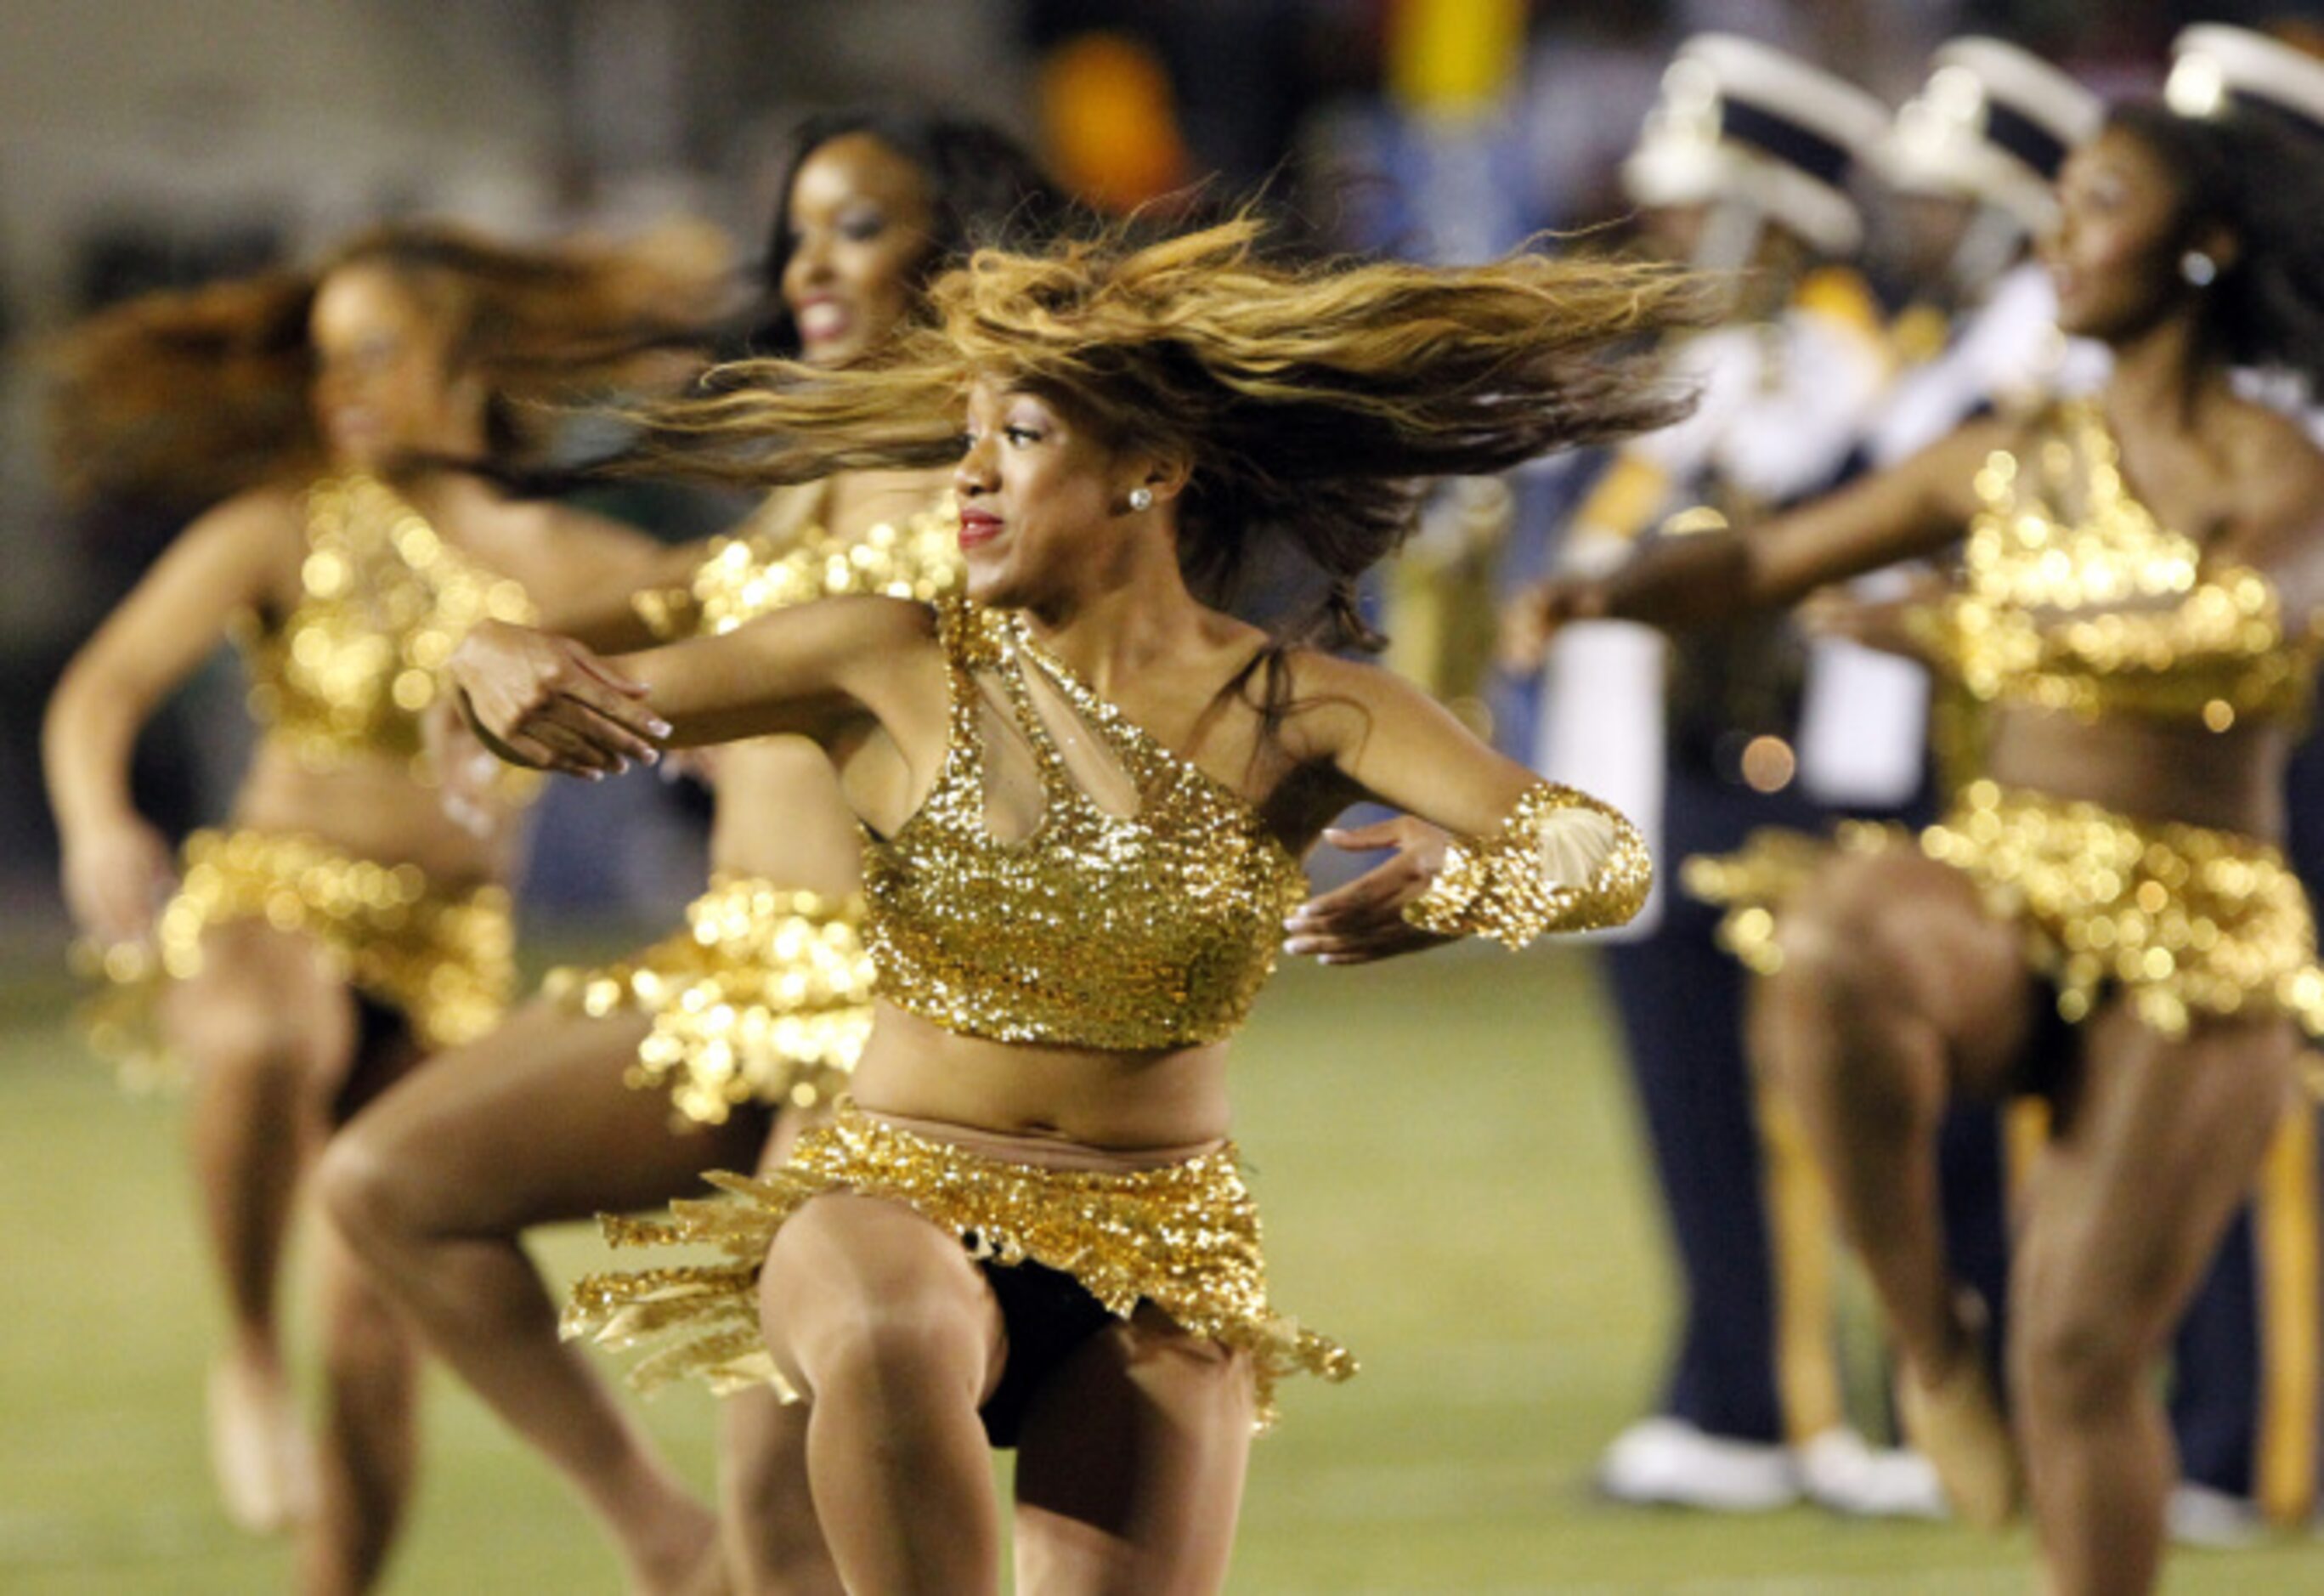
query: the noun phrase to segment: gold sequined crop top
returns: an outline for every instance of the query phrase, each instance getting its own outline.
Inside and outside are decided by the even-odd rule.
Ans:
[[[1141,731],[1032,640],[1020,619],[952,599],[936,606],[951,681],[951,736],[944,767],[927,800],[891,838],[866,836],[864,934],[884,998],[955,1033],[1007,1040],[1137,1051],[1219,1041],[1237,1029],[1274,967],[1286,915],[1306,890],[1301,868],[1246,801]],[[981,681],[997,686],[1036,768],[1042,810],[1029,835],[1017,843],[996,838],[986,817],[991,755],[982,733],[990,703]],[[1034,699],[1036,676],[1127,776],[1137,795],[1135,814],[1113,815],[1077,785]]]
[[[2208,563],[2197,540],[2161,525],[2122,481],[2116,444],[2094,400],[2053,409],[2027,449],[1991,453],[1975,481],[1981,509],[1970,526],[1964,590],[1909,617],[1914,632],[1977,697],[2062,710],[2088,718],[2113,713],[2193,721],[2223,732],[2245,717],[2300,719],[2306,711],[2320,655],[2315,629],[2303,626],[2289,638],[2275,589],[2263,574],[2245,567]]]
[[[634,596],[633,605],[654,636],[664,641],[727,632],[752,619],[814,599],[848,595],[878,595],[928,602],[959,588],[962,574],[956,505],[948,489],[927,508],[899,523],[881,521],[852,541],[813,525],[788,548],[765,533],[749,532],[716,539],[687,586],[647,590]]]
[[[530,623],[537,614],[521,586],[484,569],[446,541],[410,503],[377,478],[357,474],[318,480],[305,496],[307,553],[300,570],[301,598],[279,625],[268,626],[253,612],[236,617],[232,632],[244,653],[253,683],[247,701],[254,715],[310,770],[336,769],[360,756],[402,757],[425,780],[420,717],[443,690],[443,667],[466,630],[484,618]]]

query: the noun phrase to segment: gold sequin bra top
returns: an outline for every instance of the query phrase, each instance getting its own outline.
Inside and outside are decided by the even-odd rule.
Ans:
[[[881,521],[854,540],[838,538],[820,526],[810,526],[788,547],[762,534],[749,533],[716,539],[687,586],[652,589],[636,595],[632,604],[653,634],[664,641],[725,632],[761,616],[819,598],[849,595],[877,595],[927,602],[958,589],[962,577],[956,505],[948,489],[926,509],[900,522]]]
[[[2305,714],[2320,653],[2313,629],[2303,624],[2289,639],[2275,589],[2264,575],[2248,567],[2207,561],[2197,540],[2163,526],[2123,482],[2116,447],[2095,400],[2058,407],[2029,448],[1990,454],[1975,482],[1982,508],[1970,526],[1964,591],[1913,618],[1921,637],[1978,698],[2034,705],[2091,718],[2116,713],[2197,722],[2222,733],[2246,717],[2298,719]]]
[[[1286,915],[1305,890],[1302,870],[1246,801],[1136,726],[1032,640],[1019,619],[952,599],[936,606],[951,679],[951,736],[945,765],[928,798],[892,838],[866,840],[866,940],[879,972],[879,995],[954,1032],[998,1039],[1138,1051],[1219,1041],[1237,1029],[1273,968]],[[1125,801],[1102,805],[1080,780],[1122,785]],[[995,832],[993,818],[1015,811],[1024,826],[1013,841]]]
[[[401,758],[425,780],[420,717],[444,688],[443,667],[466,630],[484,618],[530,623],[536,612],[521,585],[484,569],[447,542],[411,504],[377,478],[357,474],[318,480],[308,490],[304,506],[308,550],[300,571],[301,597],[279,625],[269,627],[254,613],[238,616],[234,630],[254,679],[248,701],[253,714],[310,770],[335,770],[362,756]]]

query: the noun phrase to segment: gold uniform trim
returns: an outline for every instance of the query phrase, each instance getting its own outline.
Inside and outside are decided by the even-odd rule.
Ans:
[[[1838,830],[1839,847],[1861,853],[1909,845],[1967,875],[1993,915],[2025,928],[2029,964],[2058,985],[2058,1010],[2070,1022],[2084,1019],[2105,991],[2123,992],[2139,1020],[2165,1035],[2183,1035],[2196,1016],[2288,1015],[2311,1036],[2324,1036],[2324,970],[2318,966],[2314,924],[2302,887],[2276,849],[2236,834],[2177,823],[2135,819],[2087,802],[2065,800],[1981,780],[1969,784],[1941,821],[1915,836],[1902,827],[1850,821]],[[1782,902],[1821,857],[1824,844],[1795,834],[1761,832],[1735,854],[1688,860],[1683,879],[1690,893],[1727,909],[1720,942],[1757,972],[1772,973],[1783,961],[1775,932]]]
[[[1343,1381],[1357,1370],[1346,1349],[1273,1310],[1267,1296],[1259,1220],[1232,1146],[1161,1167],[1119,1173],[1060,1170],[995,1158],[904,1130],[844,1105],[835,1121],[803,1132],[786,1165],[763,1179],[715,1171],[706,1177],[729,1197],[673,1204],[669,1219],[602,1218],[606,1237],[614,1246],[711,1245],[726,1261],[592,1275],[575,1286],[563,1330],[617,1349],[659,1343],[629,1377],[642,1388],[693,1375],[722,1392],[770,1383],[788,1401],[798,1396],[779,1375],[760,1334],[756,1287],[762,1259],[779,1228],[813,1197],[844,1191],[897,1201],[963,1240],[977,1258],[1007,1267],[1031,1261],[1071,1275],[1112,1314],[1126,1318],[1141,1300],[1152,1303],[1185,1330],[1250,1356],[1261,1428],[1272,1419],[1278,1379],[1301,1371]]]
[[[491,884],[455,893],[435,886],[416,865],[385,865],[349,855],[320,839],[302,834],[205,831],[189,835],[182,853],[182,883],[157,917],[153,946],[124,944],[100,950],[85,944],[75,950],[76,964],[106,985],[83,1016],[92,1047],[122,1066],[125,1078],[139,1084],[171,1079],[178,1073],[161,1035],[157,1001],[166,983],[193,977],[203,966],[202,937],[210,927],[261,918],[278,930],[311,936],[351,985],[404,1013],[419,1043],[431,1051],[473,1040],[497,1026],[514,983],[513,927],[509,894]]]
[[[595,969],[559,968],[545,983],[545,992],[595,1019],[626,1010],[650,1016],[650,1029],[626,1076],[632,1086],[669,1092],[678,1112],[696,1121],[718,1124],[745,1102],[811,1108],[840,1089],[853,1067],[870,1029],[875,970],[860,935],[864,908],[860,894],[836,899],[779,888],[763,878],[720,873],[687,909],[685,928],[624,962]]]

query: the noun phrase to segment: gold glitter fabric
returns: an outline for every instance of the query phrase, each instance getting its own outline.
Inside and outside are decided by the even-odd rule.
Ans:
[[[794,1400],[760,1337],[756,1290],[759,1270],[773,1236],[807,1201],[845,1191],[899,1202],[961,1239],[975,1257],[1006,1268],[1031,1261],[1069,1274],[1112,1314],[1126,1318],[1143,1299],[1188,1331],[1250,1355],[1262,1427],[1273,1417],[1276,1382],[1298,1371],[1342,1381],[1357,1370],[1347,1350],[1274,1311],[1268,1301],[1259,1220],[1231,1147],[1156,1168],[1120,1173],[1058,1170],[991,1158],[883,1122],[846,1105],[834,1121],[802,1133],[787,1164],[763,1180],[719,1172],[707,1176],[730,1197],[675,1204],[670,1220],[602,1219],[608,1239],[618,1247],[700,1243],[718,1250],[725,1262],[591,1276],[576,1284],[563,1324],[567,1337],[587,1335],[615,1348],[655,1345],[630,1377],[641,1388],[692,1375],[724,1392],[766,1382]]]
[[[153,946],[128,943],[101,951],[85,945],[74,950],[77,965],[106,984],[85,1015],[89,1039],[98,1053],[116,1060],[132,1084],[162,1084],[179,1073],[161,1038],[157,1001],[165,983],[199,973],[204,933],[211,927],[260,918],[279,930],[309,936],[326,951],[351,985],[404,1013],[419,1043],[431,1050],[471,1041],[493,1029],[504,1010],[514,978],[512,917],[508,893],[492,885],[454,894],[434,887],[418,868],[354,858],[309,835],[244,831],[194,833],[182,850],[182,884],[160,913]]]
[[[1448,847],[1443,866],[1426,890],[1403,911],[1408,923],[1443,936],[1488,936],[1515,949],[1546,933],[1586,931],[1622,925],[1637,915],[1652,888],[1653,867],[1642,836],[1619,812],[1594,798],[1559,784],[1541,782],[1527,789],[1498,833],[1487,837],[1455,837]],[[1543,830],[1554,816],[1577,807],[1604,816],[1616,827],[1615,846],[1586,882],[1572,885],[1554,884],[1544,856]]]
[[[2275,849],[2236,834],[2187,825],[2139,820],[2087,803],[2063,800],[1979,780],[1969,784],[1941,821],[1915,836],[1904,828],[1856,821],[1840,828],[1836,845],[1859,853],[1910,845],[1969,876],[1991,913],[2024,927],[2030,965],[2057,985],[2059,1012],[2070,1021],[2081,1021],[2109,990],[2126,993],[2138,1019],[2162,1033],[2180,1036],[2196,1016],[2289,1015],[2311,1036],[2324,1037],[2324,970],[2318,965],[2314,922],[2301,886]],[[1720,934],[1724,945],[1762,974],[1781,967],[1776,927],[1784,902],[1823,857],[1824,845],[1794,833],[1761,832],[1734,855],[1689,860],[1683,878],[1689,891],[1727,909]]]
[[[881,996],[952,1031],[985,1038],[1124,1050],[1180,1047],[1221,1040],[1237,1029],[1274,967],[1285,917],[1306,890],[1302,870],[1247,802],[1143,732],[1032,640],[1020,618],[950,600],[936,606],[951,675],[952,733],[945,766],[927,800],[892,838],[866,837],[866,939],[881,973]],[[1044,809],[1034,833],[1019,844],[999,841],[987,826],[988,754],[980,727],[986,705],[979,678],[995,678],[1035,766]],[[1117,761],[1137,792],[1135,814],[1111,814],[1076,784],[1031,695],[1034,672],[1062,698],[1089,739]]]
[[[423,758],[420,718],[445,688],[444,665],[469,627],[486,618],[530,624],[537,614],[521,585],[484,569],[447,542],[406,500],[376,478],[358,474],[319,480],[304,500],[308,551],[300,574],[303,595],[279,626],[268,627],[254,613],[238,617],[234,630],[254,678],[248,706],[276,742],[290,746],[308,768],[322,771],[340,767],[354,756],[384,754],[410,761],[416,778],[431,780]],[[538,780],[525,775],[519,785],[529,792]]]
[[[633,1087],[669,1091],[678,1112],[697,1122],[722,1123],[740,1102],[813,1107],[837,1091],[852,1070],[869,1031],[874,971],[861,937],[862,900],[784,890],[761,878],[719,874],[687,910],[687,927],[623,964],[594,970],[559,969],[549,973],[545,991],[593,1018],[626,1010],[650,1015],[652,1026],[627,1077]]]
[[[650,590],[635,596],[636,610],[656,636],[666,640],[726,632],[752,619],[818,598],[851,595],[878,595],[928,602],[958,590],[962,578],[956,505],[947,491],[929,508],[900,523],[880,522],[851,542],[813,527],[787,549],[762,534],[716,539],[687,587]]]
[[[2222,733],[2247,716],[2297,719],[2304,715],[2319,660],[2319,640],[2311,626],[2289,638],[2273,584],[2246,567],[2206,566],[2196,540],[2162,526],[2124,484],[2114,441],[2093,399],[2058,408],[2031,449],[1992,453],[1974,481],[1982,507],[1973,521],[1966,551],[1966,590],[1908,619],[1922,642],[1979,699],[2029,704],[2090,718],[2113,712],[2195,722]]]

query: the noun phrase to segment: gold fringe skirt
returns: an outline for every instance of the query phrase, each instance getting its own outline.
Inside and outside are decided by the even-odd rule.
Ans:
[[[1915,835],[1901,826],[1844,822],[1831,844],[1794,833],[1761,831],[1735,853],[1688,860],[1681,880],[1692,895],[1725,909],[1720,942],[1761,974],[1781,967],[1778,920],[1784,902],[1832,847],[1859,854],[1910,846],[1968,876],[1991,914],[2024,928],[2029,965],[2057,986],[2060,1014],[2080,1022],[2109,988],[2125,993],[2140,1021],[2166,1035],[2183,1035],[2193,1018],[2283,1014],[2312,1036],[2324,1038],[2324,969],[2319,969],[2314,923],[2302,887],[2276,849],[2233,833],[2181,824],[2135,819],[2089,803],[2064,800],[1980,780],[1968,784],[1941,820]]]
[[[847,1191],[899,1202],[960,1238],[976,1259],[1006,1267],[1031,1261],[1070,1275],[1111,1314],[1126,1318],[1141,1300],[1151,1302],[1186,1331],[1250,1355],[1261,1428],[1273,1420],[1276,1383],[1300,1371],[1339,1382],[1357,1371],[1347,1350],[1274,1311],[1268,1302],[1259,1216],[1231,1146],[1177,1163],[1131,1172],[1069,1171],[999,1159],[888,1124],[844,1102],[835,1121],[802,1132],[787,1164],[762,1180],[715,1171],[706,1177],[730,1196],[673,1204],[669,1219],[601,1218],[613,1246],[708,1245],[725,1261],[595,1275],[577,1282],[564,1318],[564,1333],[620,1349],[653,1345],[629,1377],[641,1389],[692,1375],[722,1392],[770,1383],[788,1401],[798,1397],[779,1376],[760,1333],[756,1288],[761,1266],[775,1233],[810,1199]]]
[[[594,1018],[628,1010],[650,1016],[651,1028],[627,1077],[633,1087],[669,1091],[678,1112],[697,1122],[720,1123],[744,1102],[810,1108],[841,1090],[869,1034],[874,970],[861,937],[863,901],[783,890],[761,878],[719,874],[687,910],[687,927],[622,964],[593,970],[553,970],[544,990]]]
[[[305,834],[204,830],[189,836],[181,853],[182,883],[158,915],[153,943],[76,947],[75,965],[104,985],[82,1012],[88,1040],[98,1053],[115,1061],[132,1085],[173,1082],[180,1073],[161,1034],[160,999],[166,983],[192,977],[203,967],[203,935],[212,927],[261,918],[279,930],[309,936],[320,946],[351,986],[401,1012],[420,1045],[431,1051],[475,1040],[498,1025],[515,981],[513,925],[509,895],[496,885],[448,893],[412,864],[389,865],[350,856],[321,839]]]

